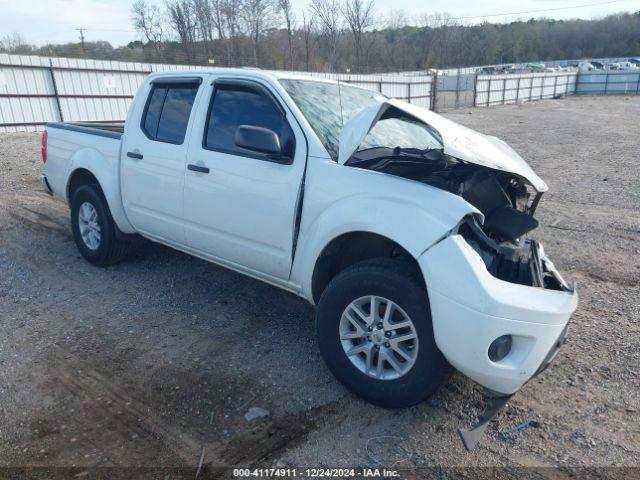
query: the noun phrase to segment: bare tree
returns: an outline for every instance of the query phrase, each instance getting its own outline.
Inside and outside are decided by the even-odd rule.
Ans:
[[[245,0],[242,9],[242,16],[247,26],[247,29],[252,42],[253,58],[254,66],[258,67],[260,59],[260,38],[266,30],[272,26],[273,22],[273,10],[274,6],[271,0]]]
[[[224,12],[225,4],[224,0],[209,0],[212,18],[212,22],[217,31],[218,39],[223,40],[225,39]]]
[[[171,26],[177,34],[182,45],[188,61],[193,61],[195,56],[195,48],[197,36],[197,21],[194,7],[191,0],[166,0],[166,6],[168,14],[169,22]]]
[[[207,12],[208,16],[208,22],[210,30],[210,39],[213,44],[214,37],[214,29],[218,39],[225,46],[227,55],[229,54],[230,50],[229,43],[226,38],[225,27],[225,0],[193,0],[196,1],[206,1],[208,5]]]
[[[406,65],[406,42],[402,41],[403,28],[407,26],[407,19],[404,10],[391,10],[385,23],[385,27],[383,33],[385,52],[385,56],[389,61],[389,66],[395,70],[399,68],[404,70]]]
[[[302,34],[303,38],[305,51],[305,55],[306,71],[310,71],[311,57],[311,50],[313,39],[312,35],[314,30],[315,25],[312,17],[307,19],[305,14],[303,10]]]
[[[206,53],[209,58],[213,52],[214,41],[219,39],[221,43],[226,44],[225,23],[224,14],[225,4],[224,0],[192,0],[194,11],[199,33]]]
[[[342,24],[341,26],[340,4],[338,0],[311,0],[311,7],[318,21],[320,30],[320,36],[324,43],[327,53],[328,61],[331,69],[336,71],[338,58],[338,45]]]
[[[213,21],[213,17],[210,0],[192,0],[192,5],[194,12],[194,19],[201,38],[205,53],[209,55],[215,35],[215,27]]]
[[[294,58],[293,35],[293,24],[295,24],[295,15],[292,8],[291,0],[278,0],[278,6],[282,14],[284,19],[287,32],[288,49],[289,63],[289,69],[294,69]]]
[[[363,53],[363,36],[366,30],[372,26],[374,22],[374,0],[347,0],[344,4],[342,12],[353,36],[355,56],[355,68],[360,69],[364,66],[362,61]]]
[[[163,37],[163,28],[164,20],[161,10],[154,4],[150,4],[145,0],[137,0],[132,4],[131,18],[134,28],[143,35],[147,42],[151,44],[158,55],[161,53]]]
[[[452,50],[453,44],[453,40],[458,24],[455,18],[446,13],[437,13],[430,15],[424,15],[421,20],[424,32],[425,40],[425,64],[440,68],[449,64],[450,58],[449,54]]]
[[[21,54],[30,53],[32,49],[32,46],[28,45],[25,39],[21,34],[16,32],[3,36],[0,40],[0,51],[4,51],[4,52]]]
[[[386,14],[387,21],[382,20],[381,29],[369,27],[362,36],[361,62],[369,58],[369,65],[383,71],[402,69],[413,70],[435,67],[445,68],[563,58],[602,58],[613,56],[637,56],[637,34],[640,30],[640,13],[618,14],[597,20],[569,20],[558,22],[547,19],[520,21],[503,24],[484,23],[464,26],[443,14],[408,20],[400,11]],[[236,65],[247,62],[244,52],[250,53],[253,43],[248,26],[240,14],[244,0],[208,0],[214,32],[205,36],[214,39],[211,46],[224,65]],[[146,0],[147,4],[158,3],[165,20],[160,59],[167,62],[187,63],[185,52],[191,40],[202,51],[205,26],[195,18],[199,12],[186,16],[194,21],[182,21],[183,4],[181,0],[170,0],[178,22],[168,20],[168,9],[163,8],[165,0]],[[292,27],[294,59],[297,52],[300,67],[308,70],[328,68],[329,58],[326,46],[326,34],[315,9],[309,6]],[[10,31],[0,33],[0,51],[48,56],[79,57],[81,53],[79,43],[50,44],[40,47],[28,45],[20,35],[7,35]],[[89,58],[129,61],[154,61],[157,57],[150,45],[142,50],[136,45],[113,47],[106,42],[86,42],[86,51]],[[270,66],[287,56],[284,25],[281,29],[264,29],[259,39],[260,59],[259,66]],[[336,26],[337,42],[340,63],[349,55],[355,55],[352,36],[340,14],[343,27]],[[330,51],[332,65],[336,65],[336,54]],[[295,7],[300,0],[290,0]],[[194,53],[201,60],[201,51]],[[143,29],[140,38],[146,40]],[[188,0],[192,7],[196,0]]]
[[[224,28],[227,32],[229,40],[227,43],[227,66],[234,64],[237,60],[240,52],[239,51],[240,38],[244,35],[241,20],[241,4],[236,0],[221,0],[221,10]]]

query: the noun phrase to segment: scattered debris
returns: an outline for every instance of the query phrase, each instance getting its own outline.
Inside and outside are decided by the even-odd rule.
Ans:
[[[201,453],[198,466],[196,473],[195,478],[199,478],[198,477],[201,471],[204,459],[205,453],[205,447],[203,446],[201,450]]]
[[[261,418],[267,417],[271,414],[268,410],[258,407],[252,407],[245,413],[244,417],[246,421],[250,422],[256,419]]]
[[[504,430],[499,431],[498,434],[500,439],[505,441],[510,439],[510,434],[517,433],[530,427],[538,428],[540,426],[538,422],[534,420],[529,420]]]

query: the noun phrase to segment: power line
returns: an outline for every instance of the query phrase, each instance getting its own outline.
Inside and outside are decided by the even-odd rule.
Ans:
[[[80,36],[80,41],[82,46],[82,50],[84,54],[86,54],[85,43],[85,39],[84,32],[88,29],[84,28],[76,28],[75,30],[79,32]]]
[[[584,8],[597,6],[601,6],[630,1],[628,0],[609,0],[605,1],[569,6],[513,12],[495,13],[482,15],[478,15],[454,17],[447,17],[451,20],[468,20],[499,17],[551,12]],[[138,32],[131,29],[105,28],[90,28],[83,27],[74,29],[79,32],[82,49],[86,53],[85,37],[84,32],[88,31],[105,32],[117,32],[134,34]],[[51,36],[40,33],[31,36],[38,38],[45,36]]]
[[[122,32],[133,33],[137,33],[137,31],[136,30],[126,29],[117,29],[99,28],[91,28],[90,30],[94,31],[98,31],[117,32]]]
[[[574,9],[606,5],[623,2],[628,0],[613,0],[609,1],[586,4],[572,6],[552,8],[525,11],[505,13],[498,13],[482,15],[469,16],[457,17],[451,18],[451,20],[456,20],[475,19],[493,17],[517,15],[522,15],[534,13],[543,13],[555,11]]]

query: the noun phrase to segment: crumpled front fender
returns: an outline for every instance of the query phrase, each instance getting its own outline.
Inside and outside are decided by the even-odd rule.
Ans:
[[[435,339],[439,348],[450,363],[469,378],[490,389],[505,394],[513,393],[534,375],[558,340],[577,305],[577,292],[551,290],[510,283],[494,277],[488,272],[481,258],[460,235],[451,235],[425,252],[418,260],[424,275],[429,297]],[[512,348],[508,355],[497,363],[489,360],[488,351],[491,342],[503,335],[511,335],[513,339]]]

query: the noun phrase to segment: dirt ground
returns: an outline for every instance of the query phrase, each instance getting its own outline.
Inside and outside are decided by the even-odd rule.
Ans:
[[[551,187],[539,206],[537,236],[566,278],[577,281],[581,303],[571,322],[569,341],[549,369],[518,392],[474,452],[466,452],[456,431],[473,423],[481,405],[480,390],[458,373],[433,398],[411,409],[389,411],[371,406],[348,393],[325,368],[315,343],[313,307],[293,295],[149,241],[122,264],[104,269],[91,266],[80,257],[71,238],[67,206],[42,193],[36,177],[42,172],[38,134],[0,135],[0,467],[78,467],[124,467],[197,467],[202,459],[201,475],[220,466],[385,466],[446,477],[449,467],[559,467],[569,475],[572,467],[640,467],[640,148],[640,97],[615,96],[550,100],[525,105],[448,112],[449,118],[509,142]],[[532,419],[538,424],[502,440],[498,431]],[[248,423],[243,416],[250,407],[268,408],[271,416]]]

